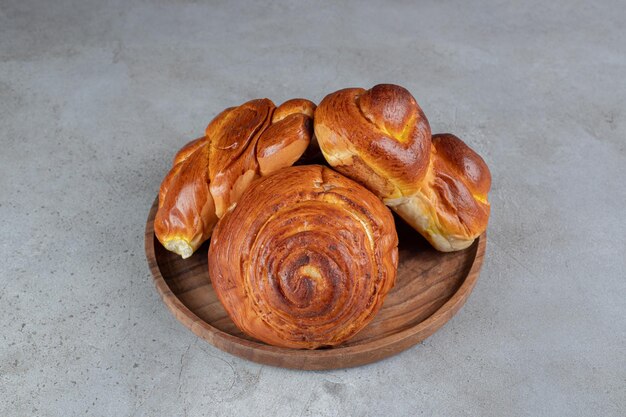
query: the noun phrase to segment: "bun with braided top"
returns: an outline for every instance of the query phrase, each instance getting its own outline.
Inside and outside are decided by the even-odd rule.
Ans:
[[[340,90],[325,97],[315,112],[315,135],[325,158],[335,169],[369,188],[427,239],[437,250],[448,251],[464,249],[486,230],[490,208],[487,196],[491,181],[489,169],[481,157],[453,134],[431,135],[429,123],[413,96],[404,87],[383,83],[368,90],[357,88]]]
[[[308,147],[312,136],[312,116],[316,105],[305,99],[289,100],[277,108],[269,99],[258,99],[222,111],[206,128],[205,136],[187,144],[176,155],[173,166],[161,185],[159,196],[159,206],[155,219],[155,234],[164,247],[187,258],[205,241],[209,238],[217,221],[239,198],[243,192],[254,179],[291,165],[298,160]]]

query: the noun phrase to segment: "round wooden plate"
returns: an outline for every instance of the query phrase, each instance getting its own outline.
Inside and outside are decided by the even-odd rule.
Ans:
[[[212,288],[208,273],[207,261],[208,241],[193,256],[185,260],[163,248],[154,235],[153,222],[159,200],[155,200],[148,217],[145,235],[146,256],[157,288],[164,302],[175,317],[194,333],[220,349],[242,358],[269,365],[306,370],[323,370],[356,366],[374,362],[400,352],[424,340],[449,321],[465,302],[477,281],[486,246],[486,234],[482,235],[466,250],[449,253],[437,252],[420,236],[402,221],[396,218],[396,223],[399,240],[399,264],[396,284],[385,300],[384,305],[372,322],[352,339],[334,348],[314,350],[300,350],[276,347],[259,342],[242,333],[233,323],[223,308]]]

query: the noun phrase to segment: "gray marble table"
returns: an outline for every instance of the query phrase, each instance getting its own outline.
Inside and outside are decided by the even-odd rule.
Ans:
[[[625,416],[626,408],[626,6],[620,1],[576,2],[420,2],[285,2],[109,1],[52,1],[0,0],[0,415],[5,416],[504,416]],[[147,213],[175,151],[185,141],[200,135],[210,119],[223,108],[262,96],[279,102],[298,95],[319,101],[325,94],[347,86],[369,87],[380,82],[399,83],[412,91],[427,114],[434,132],[455,132],[483,155],[493,171],[492,212],[486,261],[476,289],[461,312],[433,337],[397,356],[369,366],[326,372],[299,372],[263,366],[230,356],[198,339],[171,316],[157,296],[144,256],[143,231]]]

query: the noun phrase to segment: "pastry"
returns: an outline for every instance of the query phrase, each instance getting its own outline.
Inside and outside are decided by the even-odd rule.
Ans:
[[[440,251],[452,251],[466,248],[486,230],[491,206],[487,198],[491,183],[491,175],[483,159],[456,136],[449,134],[431,135],[429,123],[415,99],[405,88],[396,85],[382,84],[367,90],[356,88],[344,89],[326,96],[316,109],[314,123],[315,135],[325,158],[335,169],[369,188]]]
[[[208,255],[209,273],[213,288],[232,320],[244,333],[266,343],[281,347],[311,349],[338,345],[353,336],[372,320],[395,281],[398,260],[397,239],[393,216],[377,197],[365,188],[329,168],[317,164],[284,168],[257,180],[241,194],[238,204],[225,213],[214,230]]]
[[[159,204],[154,225],[156,236],[165,248],[187,258],[205,241],[209,238],[217,221],[227,209],[236,203],[240,195],[254,179],[291,165],[298,160],[308,147],[312,134],[312,117],[316,105],[305,99],[289,100],[277,108],[268,98],[250,101],[240,106],[226,109],[213,119],[206,129],[205,136],[187,144],[176,155],[173,166],[162,183],[159,194]]]

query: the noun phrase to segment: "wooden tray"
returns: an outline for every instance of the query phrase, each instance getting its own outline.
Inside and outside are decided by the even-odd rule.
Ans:
[[[354,337],[338,347],[318,350],[299,350],[275,347],[257,341],[243,334],[229,318],[213,291],[208,274],[207,259],[208,243],[204,244],[191,258],[185,260],[163,248],[154,235],[153,222],[157,207],[156,199],[148,216],[145,234],[146,255],[157,289],[166,305],[176,318],[197,335],[222,350],[242,358],[269,365],[306,370],[322,370],[357,366],[377,361],[400,352],[424,340],[449,321],[465,302],[477,281],[486,246],[486,234],[481,235],[472,246],[462,251],[447,253],[437,252],[420,236],[397,217],[396,222],[399,239],[399,265],[396,285],[388,295],[382,308],[372,322]]]

